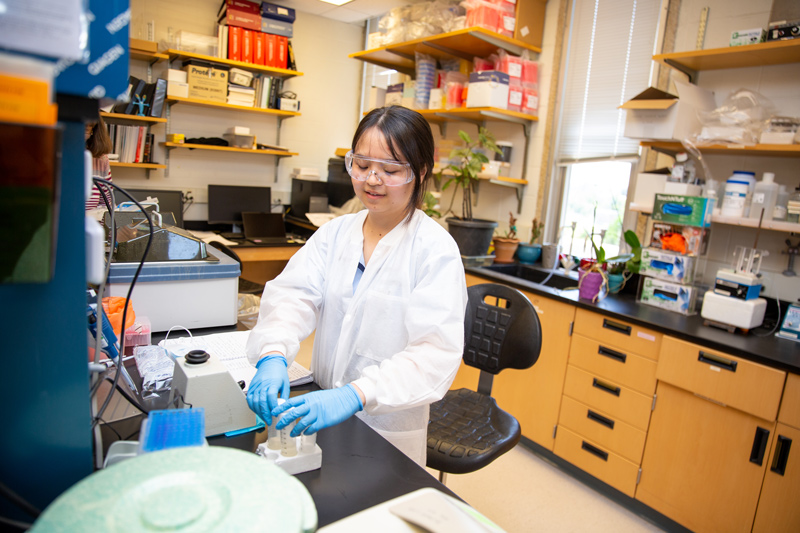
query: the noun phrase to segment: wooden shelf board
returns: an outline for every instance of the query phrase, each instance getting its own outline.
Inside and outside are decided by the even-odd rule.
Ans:
[[[522,179],[502,176],[498,176],[481,172],[478,175],[478,179],[496,182],[501,182],[498,184],[519,185],[527,185],[529,181]],[[444,176],[452,176],[454,175],[453,171],[447,168],[443,169],[437,165],[435,165],[433,171],[435,174],[441,171]]]
[[[143,50],[133,49],[129,49],[130,59],[155,62],[168,59],[167,55],[163,53],[154,52]]]
[[[720,145],[698,146],[699,150],[704,153],[713,154],[740,155],[770,156],[787,157],[800,157],[800,144],[759,144],[751,146],[731,145]],[[648,147],[661,152],[669,154],[674,154],[685,150],[681,143],[677,142],[655,141],[642,141],[641,146]]]
[[[132,115],[128,114],[116,113],[101,112],[100,115],[105,118],[109,119],[124,120],[153,123],[167,123],[167,118]]]
[[[225,109],[231,109],[249,112],[286,117],[301,116],[300,112],[277,110],[279,109],[249,107],[236,105],[182,97],[171,96],[167,98],[167,104],[174,104],[178,103],[199,106],[213,107]]]
[[[167,54],[170,61],[178,59],[196,59],[239,68],[249,71],[254,72],[264,73],[279,77],[286,78],[298,76],[303,76],[302,72],[258,65],[244,62],[231,60],[172,49],[168,49],[162,53]]]
[[[263,155],[271,155],[284,157],[300,155],[298,153],[285,151],[273,150],[260,150],[240,148],[235,147],[185,143],[181,143],[161,142],[160,144],[167,148],[179,148],[222,151],[228,152],[245,153]]]
[[[473,57],[487,57],[501,48],[516,55],[520,55],[523,50],[539,53],[540,48],[490,31],[479,27],[472,27],[451,32],[388,45],[373,49],[352,53],[348,57],[413,74],[415,66],[415,52],[425,53],[439,59],[446,59],[458,57],[472,61]]]
[[[111,167],[129,168],[152,169],[165,169],[167,165],[152,163],[125,163],[113,161],[108,161]]]
[[[800,62],[800,39],[780,41],[772,41],[748,45],[683,52],[676,52],[665,54],[655,55],[652,59],[665,64],[676,63],[684,67],[695,71],[712,70],[795,63]]]
[[[718,215],[712,215],[711,221],[714,223],[744,227],[758,228],[758,219],[754,219],[739,217],[734,217]],[[792,232],[796,233],[800,232],[800,223],[792,223],[784,221],[770,220],[762,221],[761,227],[762,229],[786,232]],[[644,205],[631,203],[628,210],[645,214],[652,214],[653,205]]]
[[[443,122],[451,120],[467,120],[478,121],[491,120],[534,121],[538,121],[538,117],[519,112],[490,107],[472,108],[463,108],[417,110],[428,120],[434,122]]]

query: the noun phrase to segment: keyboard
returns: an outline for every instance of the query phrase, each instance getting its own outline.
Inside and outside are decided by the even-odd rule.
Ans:
[[[219,235],[224,238],[226,239],[233,240],[244,240],[245,238],[244,234],[242,233],[220,232]]]

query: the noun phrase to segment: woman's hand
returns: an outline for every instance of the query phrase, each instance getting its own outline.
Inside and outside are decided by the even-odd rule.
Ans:
[[[278,395],[285,399],[289,397],[290,383],[288,376],[286,360],[283,355],[271,354],[260,359],[256,365],[257,371],[250,384],[247,395],[247,401],[250,409],[258,415],[267,425],[271,425],[271,411],[278,406]]]
[[[343,387],[335,389],[316,391],[292,398],[279,406],[272,411],[272,416],[280,416],[276,428],[281,430],[297,419],[295,427],[291,430],[291,436],[296,437],[304,433],[308,435],[313,434],[324,428],[338,424],[352,416],[363,408],[363,404],[355,388],[351,383]]]

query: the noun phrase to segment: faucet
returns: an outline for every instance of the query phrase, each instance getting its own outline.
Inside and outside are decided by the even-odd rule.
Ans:
[[[794,260],[796,255],[800,254],[800,240],[797,245],[792,245],[791,240],[787,238],[785,242],[789,248],[785,251],[780,252],[783,254],[788,254],[789,258],[787,270],[783,271],[783,275],[788,277],[792,277],[797,275],[794,271]]]

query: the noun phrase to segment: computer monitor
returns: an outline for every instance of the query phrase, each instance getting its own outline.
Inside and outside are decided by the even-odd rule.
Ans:
[[[183,196],[180,190],[135,189],[130,189],[126,188],[125,190],[138,201],[145,201],[148,197],[158,198],[159,204],[159,212],[169,212],[173,213],[177,227],[184,228],[183,215]],[[128,198],[120,193],[114,195],[117,202],[128,201]]]
[[[208,185],[208,223],[213,224],[232,224],[234,233],[241,233],[242,223],[242,212],[269,212],[271,208],[271,191],[270,187],[248,186],[216,185]]]

